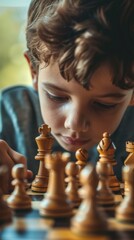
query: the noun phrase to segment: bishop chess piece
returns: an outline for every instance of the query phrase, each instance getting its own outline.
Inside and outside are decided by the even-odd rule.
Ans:
[[[68,162],[65,168],[65,172],[67,176],[65,179],[66,182],[68,183],[65,191],[69,199],[72,204],[73,207],[78,207],[80,205],[81,199],[78,193],[78,177],[77,177],[79,172],[79,168],[78,165],[77,165],[73,162]]]
[[[114,173],[113,168],[117,163],[114,158],[114,154],[116,149],[113,143],[110,138],[110,136],[106,131],[103,135],[103,137],[99,144],[98,143],[97,149],[100,155],[99,163],[100,162],[108,163],[110,164],[109,179],[109,186],[112,190],[112,191],[116,193],[116,192],[120,192],[120,184],[117,178]]]
[[[129,154],[124,162],[125,167],[126,166],[130,165],[129,166],[134,164],[134,142],[127,141],[126,144],[126,150]],[[124,195],[125,195],[129,192],[129,188],[126,180],[124,183]]]
[[[97,172],[99,177],[99,183],[97,189],[97,202],[98,206],[100,206],[108,215],[113,216],[114,216],[115,210],[115,202],[114,195],[110,187],[109,186],[109,177],[110,165],[109,163],[101,162],[97,162],[96,169]]]
[[[26,192],[26,186],[27,182],[25,178],[26,174],[26,170],[25,169],[24,164],[16,164],[12,169],[12,177],[15,179],[12,182],[13,187],[14,185],[14,190],[11,195],[7,198],[7,201],[8,205],[11,209],[18,210],[22,209],[29,210],[31,209],[31,199],[27,193]]]
[[[65,167],[68,161],[70,154],[68,153],[64,153],[56,152],[58,153],[48,154],[46,157],[46,167],[49,171],[49,175],[48,188],[44,198],[41,203],[40,208],[40,215],[42,216],[58,218],[61,217],[68,217],[72,215],[72,206],[65,192],[65,183],[64,179]]]
[[[50,133],[51,131],[51,129],[47,126],[49,125],[43,124],[39,129],[40,136],[39,136],[35,139],[38,146],[38,152],[36,156],[35,157],[36,160],[39,161],[39,168],[38,173],[35,178],[33,182],[31,187],[32,191],[38,192],[42,192],[42,193],[46,192],[48,183],[48,171],[45,166],[45,158],[46,154],[50,153],[51,151],[52,145],[54,141],[54,140]]]
[[[72,218],[71,223],[71,227],[72,231],[78,234],[83,235],[87,235],[92,233],[99,232],[99,233],[105,231],[107,228],[107,221],[104,212],[100,211],[97,205],[96,196],[96,190],[98,183],[98,177],[95,168],[90,164],[89,164],[81,171],[80,175],[80,179],[82,186],[81,191],[82,189],[82,195],[83,199],[74,217]]]
[[[129,188],[129,191],[120,204],[116,210],[116,219],[120,221],[122,221],[128,223],[134,223],[134,164],[132,165],[123,167],[123,178],[125,182],[126,180]]]
[[[8,224],[12,222],[12,214],[11,210],[8,206],[6,201],[5,201],[3,197],[4,191],[4,190],[8,185],[7,178],[7,167],[5,166],[1,166],[0,169],[0,226],[4,227],[7,223]],[[6,187],[5,186],[6,184]]]

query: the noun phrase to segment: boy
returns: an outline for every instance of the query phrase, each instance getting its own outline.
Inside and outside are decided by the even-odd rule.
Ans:
[[[103,132],[110,132],[117,148],[116,159],[118,164],[115,170],[117,177],[121,179],[121,168],[125,158],[124,154],[125,150],[125,141],[129,140],[134,141],[133,121],[134,115],[134,109],[128,105],[133,105],[134,71],[134,30],[134,4],[133,0],[95,0],[90,1],[78,0],[74,1],[56,0],[32,0],[28,13],[28,20],[26,32],[27,44],[28,51],[24,54],[30,66],[32,78],[38,91],[41,110],[43,121],[51,127],[52,134],[56,140],[65,151],[75,152],[80,146],[88,150],[94,152],[96,145],[101,140]],[[10,149],[5,142],[2,150],[1,161],[11,166],[17,162],[22,161],[17,153]],[[5,161],[4,154],[8,155]],[[93,159],[97,159],[96,154]]]

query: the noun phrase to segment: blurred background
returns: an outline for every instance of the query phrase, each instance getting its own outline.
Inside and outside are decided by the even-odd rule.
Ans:
[[[23,52],[26,50],[25,33],[27,11],[30,0],[0,0],[0,89],[5,88],[9,86],[16,85],[31,85],[31,80],[29,70],[26,61],[23,56]]]

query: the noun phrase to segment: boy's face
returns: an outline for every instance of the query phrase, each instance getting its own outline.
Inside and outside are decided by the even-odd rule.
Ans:
[[[50,65],[47,67],[45,69],[43,64],[39,66],[38,85],[38,89],[42,115],[45,123],[48,124],[51,129],[52,134],[59,143],[63,148],[69,151],[76,151],[78,148],[83,147],[86,149],[89,149],[99,142],[102,138],[102,134],[106,131],[111,134],[115,131],[119,124],[122,118],[124,113],[132,98],[133,90],[123,90],[113,85],[111,80],[112,78],[112,74],[109,66],[105,65],[101,66],[94,74],[91,79],[91,85],[90,90],[86,90],[79,84],[74,80],[68,82],[63,79],[60,74],[57,65]]]

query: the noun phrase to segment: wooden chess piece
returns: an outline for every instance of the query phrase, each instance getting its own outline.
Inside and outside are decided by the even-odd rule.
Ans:
[[[88,153],[86,149],[80,148],[76,151],[75,155],[77,160],[76,163],[79,167],[80,172],[85,166],[86,166],[88,157]]]
[[[26,192],[26,186],[27,182],[25,178],[26,174],[26,170],[25,169],[24,164],[16,164],[12,169],[12,177],[15,179],[12,182],[13,187],[14,185],[14,190],[11,195],[7,198],[7,202],[9,207],[15,210],[25,209],[27,210],[31,209],[31,200],[27,193]]]
[[[113,143],[110,138],[110,136],[106,131],[103,135],[103,137],[99,144],[98,143],[97,149],[100,155],[99,163],[100,162],[109,163],[111,167],[110,166],[109,177],[109,187],[113,190],[111,191],[116,192],[120,191],[120,184],[117,178],[114,173],[113,168],[117,163],[116,162],[114,158],[114,154],[116,149]]]
[[[83,200],[78,209],[78,210],[75,215],[71,220],[71,227],[72,231],[78,234],[83,235],[87,235],[91,233],[100,232],[104,232],[107,228],[107,221],[105,215],[102,211],[99,211],[96,200],[96,190],[98,183],[98,177],[95,169],[91,164],[87,164],[87,166],[81,171],[80,175],[80,179],[82,186],[82,194]]]
[[[113,216],[114,216],[115,208],[115,202],[114,195],[110,187],[109,186],[109,177],[110,165],[109,163],[101,162],[97,162],[96,169],[97,172],[99,176],[99,183],[97,189],[97,202],[98,206],[100,206],[108,215]]]
[[[124,166],[123,169],[123,178],[125,182],[126,180],[129,188],[129,191],[127,195],[124,198],[118,207],[117,206],[116,213],[116,218],[117,220],[129,223],[134,223],[134,164],[132,165]]]
[[[134,164],[134,142],[127,141],[126,144],[126,150],[129,154],[124,162],[124,164],[125,166],[132,165]],[[125,195],[129,192],[129,188],[126,180],[124,183],[124,195]]]
[[[3,189],[7,188],[5,186],[5,185],[8,186],[7,177],[7,167],[3,165],[3,166],[0,167],[0,226],[4,227],[7,223],[8,224],[12,222],[12,214],[11,210],[8,206],[6,201],[5,201],[3,197],[4,191]]]
[[[51,130],[52,129],[47,126],[49,125],[43,124],[39,129],[40,136],[39,136],[35,139],[38,146],[38,153],[35,157],[36,160],[40,161],[39,166],[38,174],[36,176],[33,182],[32,183],[31,190],[37,192],[42,192],[42,193],[46,192],[48,183],[48,171],[45,166],[45,155],[51,152],[52,145],[54,140],[52,136],[50,134]]]
[[[86,149],[80,148],[76,151],[75,156],[77,161],[76,162],[76,166],[77,164],[79,168],[78,179],[78,186],[80,189],[81,185],[79,179],[79,175],[82,169],[86,166],[88,157],[88,151]]]
[[[46,167],[49,171],[49,177],[47,193],[46,193],[44,198],[41,203],[40,208],[40,215],[48,217],[55,217],[53,218],[62,217],[67,217],[72,215],[72,207],[65,192],[65,184],[64,179],[65,167],[67,163],[68,159],[68,154],[71,155],[68,153],[64,153],[56,152],[58,153],[48,154],[46,157]]]
[[[78,165],[77,165],[73,162],[68,162],[65,168],[65,173],[67,174],[67,178],[66,176],[65,180],[68,184],[65,190],[66,193],[69,199],[72,204],[73,207],[78,207],[81,201],[81,199],[78,193],[78,177],[77,177],[79,172],[79,168]]]

